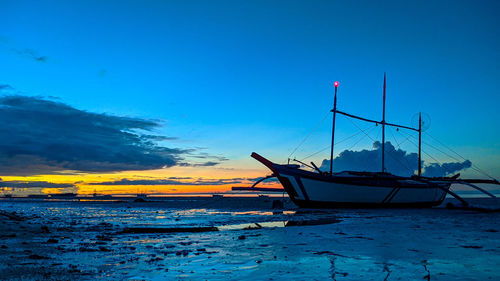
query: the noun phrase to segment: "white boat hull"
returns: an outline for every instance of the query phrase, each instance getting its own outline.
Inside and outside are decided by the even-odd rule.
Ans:
[[[369,173],[347,172],[330,175],[306,171],[290,165],[281,165],[273,163],[259,155],[251,155],[272,170],[279,180],[293,202],[300,207],[320,208],[355,207],[429,207],[441,204],[451,186],[451,182],[441,181],[431,181],[420,178],[400,177],[385,173]]]
[[[283,174],[280,174],[280,180],[286,179],[285,184],[289,184],[288,189],[292,188],[289,193],[294,201],[297,205],[310,207],[327,205],[343,207],[364,205],[369,206],[373,206],[377,205],[384,206],[418,206],[437,205],[441,203],[446,195],[446,191],[437,187],[430,187],[426,185],[419,187],[376,186],[360,185],[356,185],[323,181]],[[444,183],[441,187],[445,188],[449,188],[449,184]]]

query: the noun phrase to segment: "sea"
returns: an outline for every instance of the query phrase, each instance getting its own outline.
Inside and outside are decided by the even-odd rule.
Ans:
[[[189,197],[144,198],[115,198],[106,200],[82,199],[46,199],[0,198],[0,280],[500,280],[500,217],[498,200],[484,198],[469,198],[475,209],[449,208],[444,204],[436,208],[422,209],[299,209],[285,197],[255,197],[193,196]],[[445,203],[459,203],[447,198]]]

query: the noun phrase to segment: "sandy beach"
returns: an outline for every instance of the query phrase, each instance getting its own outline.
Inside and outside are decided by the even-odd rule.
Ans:
[[[305,210],[297,209],[289,202],[285,202],[283,209],[271,209],[273,198],[186,198],[155,202],[111,201],[53,201],[10,199],[0,200],[0,253],[1,257],[0,268],[1,280],[185,280],[389,280],[499,280],[500,251],[499,214],[441,208],[427,209],[383,209]],[[478,204],[487,205],[493,202],[487,199],[472,199]]]

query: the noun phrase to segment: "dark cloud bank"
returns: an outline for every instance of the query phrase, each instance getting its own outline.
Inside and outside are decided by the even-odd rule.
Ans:
[[[381,171],[381,142],[374,142],[374,149],[357,151],[346,150],[342,152],[334,160],[334,171]],[[396,175],[406,176],[415,174],[418,166],[418,153],[408,153],[403,150],[395,148],[390,142],[386,142],[385,149],[385,164],[387,171]],[[443,176],[455,173],[461,170],[471,167],[471,162],[467,160],[463,162],[455,162],[439,164],[438,163],[422,164],[423,170],[423,175],[431,177],[438,176]],[[325,159],[322,163],[320,169],[324,171],[329,170],[330,164],[330,160]]]
[[[54,183],[43,181],[4,181],[0,179],[0,188],[6,187],[13,188],[72,188],[76,187],[73,184],[69,183]]]
[[[241,178],[219,179],[207,179],[187,177],[181,177],[183,178],[175,177],[170,177],[166,179],[151,179],[137,180],[123,179],[116,181],[109,181],[107,182],[93,183],[89,185],[217,185],[238,184],[243,183],[246,181],[254,181],[259,178]],[[182,181],[179,179],[186,180],[191,180],[189,181]]]
[[[159,142],[173,138],[151,134],[155,129],[161,126],[160,121],[146,119],[125,117],[94,113],[77,109],[63,103],[40,98],[14,95],[0,97],[0,171],[0,175],[28,175],[58,173],[70,170],[84,172],[109,172],[129,170],[147,170],[173,166],[178,164],[187,165],[213,166],[220,162],[211,161],[195,164],[187,163],[186,156],[198,155],[194,149],[173,148],[162,146]],[[12,89],[7,85],[2,85],[2,89]],[[202,158],[211,158],[208,154]],[[215,157],[215,161],[222,160]]]

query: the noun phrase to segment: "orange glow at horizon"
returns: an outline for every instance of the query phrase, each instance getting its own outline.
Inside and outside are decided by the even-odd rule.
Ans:
[[[263,177],[272,173],[264,167],[248,168],[202,167],[182,167],[176,166],[168,168],[155,170],[137,171],[128,171],[112,173],[79,173],[48,175],[24,176],[1,176],[2,181],[44,182],[72,184],[76,187],[77,193],[82,195],[101,194],[136,194],[140,193],[149,194],[161,193],[166,194],[199,193],[217,193],[230,191],[232,186],[249,186],[254,182],[248,179]],[[180,179],[174,179],[179,182],[178,184],[138,185],[120,185],[116,184],[110,185],[100,185],[97,183],[125,180],[168,180],[173,177]],[[42,188],[37,189],[29,188],[28,189],[12,188],[4,187],[4,193],[16,193],[16,190],[23,194],[29,193],[36,190],[40,193],[48,194],[52,193],[73,192],[75,190],[65,191],[65,188]],[[240,183],[231,183],[211,184],[210,181],[225,180],[231,180],[233,179],[242,179]],[[258,186],[267,187],[282,187],[278,182],[263,182]],[[204,180],[208,184],[203,184]]]

